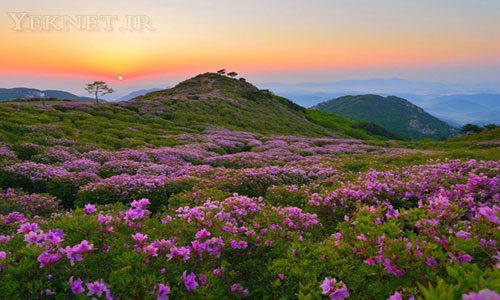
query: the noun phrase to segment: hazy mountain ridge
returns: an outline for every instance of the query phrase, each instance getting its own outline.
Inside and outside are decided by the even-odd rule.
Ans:
[[[54,98],[63,100],[64,99],[76,101],[94,101],[94,99],[89,97],[82,97],[65,91],[57,90],[43,90],[28,88],[20,87],[22,88],[10,88],[8,89],[4,88],[0,88],[0,101],[4,101],[16,99],[21,99],[44,98]]]
[[[405,137],[413,139],[436,138],[448,137],[456,134],[456,129],[426,112],[421,108],[402,98],[392,96],[384,97],[377,95],[360,95],[356,96],[346,96],[323,102],[313,107],[315,109],[336,114],[354,120],[373,122]]]
[[[500,114],[496,113],[500,110],[500,85],[488,84],[467,85],[463,84],[448,84],[407,80],[395,78],[389,79],[347,80],[334,82],[286,84],[280,83],[261,83],[260,87],[271,89],[280,95],[288,98],[305,107],[310,107],[327,100],[348,95],[377,94],[383,96],[395,96],[403,98],[424,109],[431,114],[457,126],[467,123],[485,124],[490,123],[500,124]]]
[[[164,89],[158,88],[151,88],[149,89],[144,89],[133,91],[125,95],[120,97],[113,100],[112,101],[112,102],[127,101],[135,98],[141,96],[145,95],[149,93],[159,91]]]

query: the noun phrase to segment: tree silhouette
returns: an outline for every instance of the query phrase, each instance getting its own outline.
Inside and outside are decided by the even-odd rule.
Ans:
[[[239,74],[235,72],[231,72],[227,74],[229,77],[233,77],[233,78],[237,76]]]
[[[222,75],[224,75],[226,73],[226,69],[220,69],[222,70],[218,70],[217,73],[217,74]]]
[[[114,91],[112,88],[108,87],[106,83],[103,81],[95,81],[95,82],[87,84],[86,88],[85,89],[88,93],[94,95],[97,103],[99,102],[99,97],[100,97],[107,94],[113,93]]]

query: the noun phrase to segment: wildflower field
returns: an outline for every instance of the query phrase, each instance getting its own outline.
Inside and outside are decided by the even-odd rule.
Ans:
[[[48,146],[28,142],[0,144],[0,299],[347,299],[500,299],[500,163],[497,148],[465,152],[409,149],[386,143],[368,143],[357,140],[284,136],[265,136],[246,132],[214,130],[176,135],[174,146],[150,147],[113,151],[94,147],[80,147],[66,140]]]

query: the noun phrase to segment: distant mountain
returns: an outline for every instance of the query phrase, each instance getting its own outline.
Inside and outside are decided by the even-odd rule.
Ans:
[[[353,120],[373,122],[385,128],[405,137],[413,139],[436,138],[448,137],[455,135],[456,129],[444,122],[432,116],[419,107],[402,98],[391,96],[385,97],[377,95],[360,95],[356,96],[345,96],[327,101],[319,104],[312,108],[336,114]]]
[[[94,101],[94,98],[85,97],[81,97],[68,92],[57,90],[41,90],[29,88],[12,88],[10,89],[0,88],[0,101],[3,101],[15,99],[20,99],[43,98],[49,98],[64,99],[76,101]]]
[[[127,101],[133,99],[137,97],[142,96],[149,93],[159,91],[163,89],[157,88],[152,88],[150,89],[144,89],[136,91],[134,91],[126,95],[121,97],[114,100],[112,101],[114,102],[123,101]]]
[[[458,94],[456,95],[440,96],[429,99],[423,106],[429,112],[443,119],[451,119],[461,124],[472,123],[482,125],[490,123],[500,124],[500,94]]]

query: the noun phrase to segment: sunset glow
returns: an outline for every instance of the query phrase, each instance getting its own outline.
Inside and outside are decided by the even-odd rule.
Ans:
[[[274,73],[278,82],[282,73],[297,73],[293,81],[307,81],[300,72],[323,72],[349,75],[357,72],[390,76],[407,77],[411,70],[436,68],[457,76],[454,68],[482,68],[487,65],[491,73],[498,71],[500,63],[500,3],[496,1],[442,1],[438,4],[428,0],[412,3],[389,0],[372,2],[364,1],[319,1],[307,5],[281,0],[252,5],[223,0],[206,3],[198,1],[163,1],[151,0],[143,2],[103,1],[88,1],[79,5],[60,0],[51,1],[50,10],[46,3],[30,0],[20,3],[13,2],[0,4],[5,12],[25,12],[31,15],[64,15],[72,17],[79,15],[117,15],[113,30],[50,30],[42,18],[41,30],[28,30],[29,22],[25,19],[23,30],[15,30],[15,20],[7,13],[0,18],[2,41],[0,60],[0,77],[12,75],[35,78],[41,74],[49,74],[62,77],[73,76],[85,78],[133,82],[146,78],[162,78],[215,70],[222,67],[234,69],[259,79],[259,74]],[[141,15],[150,19],[153,30],[129,31],[122,29],[128,15]],[[464,73],[457,77],[467,80],[468,75]],[[388,70],[401,70],[397,74]]]

